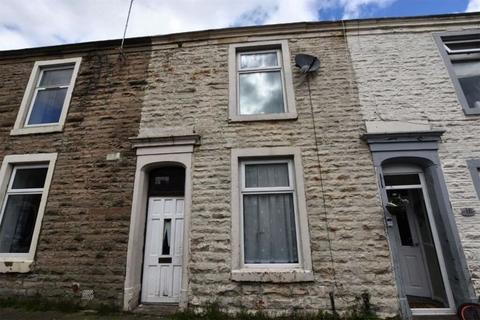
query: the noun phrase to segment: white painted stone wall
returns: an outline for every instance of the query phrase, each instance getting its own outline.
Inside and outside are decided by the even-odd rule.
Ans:
[[[432,36],[432,32],[447,31],[457,31],[479,27],[478,17],[472,17],[470,22],[456,24],[448,19],[430,26],[411,26],[366,30],[356,30],[352,29],[348,31],[348,43],[357,84],[362,115],[365,121],[398,121],[427,124],[433,128],[445,130],[439,152],[452,206],[475,289],[480,293],[480,201],[477,197],[466,162],[469,159],[480,159],[480,115],[466,116],[458,101],[452,82]],[[463,217],[460,213],[461,208],[472,207],[478,212],[474,217]]]

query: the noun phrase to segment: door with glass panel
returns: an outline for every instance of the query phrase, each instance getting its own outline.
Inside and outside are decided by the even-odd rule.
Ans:
[[[179,301],[182,278],[183,252],[184,197],[150,197],[148,207],[146,231],[144,264],[142,292],[141,302],[156,302],[175,303]]]
[[[387,209],[392,222],[389,232],[393,232],[396,243],[398,269],[400,273],[407,300],[413,315],[451,314],[455,312],[452,294],[449,283],[442,251],[439,242],[439,236],[436,229],[434,213],[429,199],[422,168],[413,166],[389,166],[383,168],[385,188],[388,199]]]

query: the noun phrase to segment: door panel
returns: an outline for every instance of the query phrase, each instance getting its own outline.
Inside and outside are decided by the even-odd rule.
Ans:
[[[183,254],[184,199],[177,197],[151,197],[149,200],[149,206],[147,216],[144,267],[142,290],[142,302],[179,302],[182,278]]]
[[[395,232],[399,247],[399,253],[400,269],[404,283],[407,295],[423,297],[432,297],[430,285],[430,280],[426,266],[426,261],[421,247],[419,244],[420,239],[417,231],[415,210],[414,212],[409,190],[393,190],[388,192],[389,196],[392,200],[396,197],[408,200],[408,204],[403,209],[398,211],[395,217],[396,225]]]

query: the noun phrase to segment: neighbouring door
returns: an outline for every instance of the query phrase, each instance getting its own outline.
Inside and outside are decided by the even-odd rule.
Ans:
[[[452,293],[450,287],[441,248],[438,244],[439,238],[434,221],[434,213],[429,199],[424,176],[421,168],[414,166],[388,166],[383,168],[385,189],[388,200],[387,209],[393,223],[389,225],[396,245],[397,266],[408,303],[413,315],[430,315],[451,314],[455,312]]]
[[[399,246],[399,255],[400,269],[404,283],[407,295],[423,297],[428,297],[432,296],[430,285],[430,278],[427,269],[425,256],[423,251],[416,221],[416,215],[413,206],[413,201],[409,195],[410,191],[406,190],[389,191],[389,198],[399,196],[408,201],[406,207],[394,217],[396,228],[395,226],[394,230]]]
[[[150,197],[148,204],[143,275],[142,293],[141,298],[142,302],[151,303],[175,303],[179,302],[182,278],[183,253],[184,207],[184,197]]]

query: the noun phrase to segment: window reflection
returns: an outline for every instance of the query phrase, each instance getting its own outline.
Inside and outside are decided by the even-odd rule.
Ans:
[[[240,108],[240,114],[253,114],[276,113],[280,113],[284,112],[284,104],[282,83],[280,71],[276,71],[272,72],[263,72],[240,74],[239,79],[239,86],[240,96],[239,100]]]
[[[69,85],[73,71],[73,68],[69,68],[67,69],[49,70],[45,70],[43,73],[42,78],[40,83],[40,87],[62,86],[66,86]]]
[[[476,107],[480,107],[480,61],[452,61],[453,66],[463,91],[468,103],[469,107],[473,108]]]
[[[274,67],[278,66],[277,52],[269,52],[267,53],[263,53],[241,54],[240,57],[240,68],[242,69],[259,68]]]

